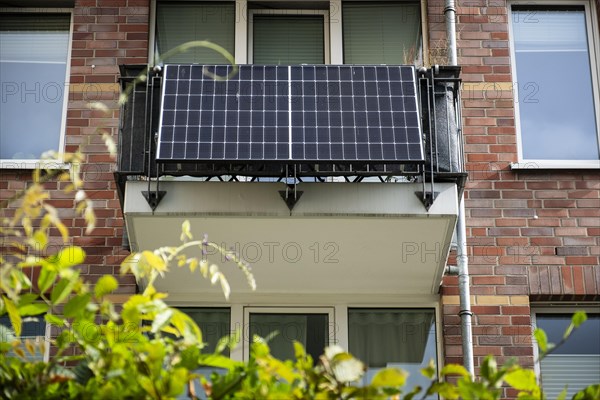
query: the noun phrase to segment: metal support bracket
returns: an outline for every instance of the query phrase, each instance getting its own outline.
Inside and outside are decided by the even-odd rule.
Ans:
[[[154,190],[156,191],[142,191],[142,193],[147,202],[151,208],[153,212],[154,212],[160,202],[166,194],[168,192],[164,191]]]
[[[425,207],[427,211],[428,211],[435,201],[435,200],[439,194],[439,192],[432,191],[430,192],[417,191],[415,194],[421,201]]]
[[[303,193],[303,191],[298,191],[295,184],[288,184],[285,191],[279,191],[280,195],[285,202],[288,208],[291,212]]]
[[[297,165],[293,165],[293,171],[294,172],[290,173],[290,166],[286,165],[285,171],[285,176],[289,183],[289,178],[293,178],[293,184],[288,183],[285,191],[279,191],[280,195],[287,205],[291,215],[293,209],[295,205],[303,194],[303,191],[298,191],[297,188],[298,179],[297,174]],[[293,195],[289,193],[293,191]]]

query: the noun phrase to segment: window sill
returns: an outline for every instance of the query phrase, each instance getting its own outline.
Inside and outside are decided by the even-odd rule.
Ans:
[[[540,170],[553,169],[558,170],[581,169],[600,169],[600,160],[570,161],[566,161],[558,160],[560,161],[548,160],[533,160],[531,161],[523,161],[509,164],[512,170]]]
[[[21,170],[32,170],[36,169],[53,170],[68,170],[72,167],[69,163],[65,163],[55,160],[0,160],[0,169]]]

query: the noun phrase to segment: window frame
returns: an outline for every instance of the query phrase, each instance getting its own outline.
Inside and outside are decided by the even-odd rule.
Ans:
[[[66,170],[70,169],[70,165],[63,162],[63,158],[66,142],[67,115],[70,92],[71,63],[72,55],[74,17],[74,12],[73,8],[34,8],[26,7],[22,8],[6,7],[0,7],[0,13],[29,14],[68,14],[70,20],[69,25],[66,66],[66,71],[63,89],[63,100],[61,122],[59,137],[57,160],[27,159],[0,159],[0,170],[5,169],[35,169],[39,168],[48,169],[62,169]]]
[[[235,3],[235,20],[234,57],[237,64],[251,64],[248,53],[250,36],[249,29],[249,14],[251,10],[248,6],[249,0],[178,0],[182,1],[209,2],[213,1],[222,2],[230,1]],[[344,0],[328,0],[329,8],[328,27],[325,31],[329,38],[326,42],[325,53],[329,55],[329,61],[325,64],[344,65],[343,43],[342,10]],[[429,45],[428,12],[427,0],[413,0],[420,4],[421,27],[423,54],[423,64],[429,64]],[[149,39],[148,64],[153,65],[154,61],[156,41],[156,17],[157,1],[167,2],[176,0],[151,0],[149,16]],[[401,0],[376,0],[380,1],[403,1]],[[304,0],[308,4],[315,0]],[[276,2],[280,0],[265,0]],[[355,0],[359,1],[370,1],[368,0]]]
[[[315,9],[248,9],[248,26],[247,49],[247,60],[249,64],[253,64],[254,28],[254,16],[257,15],[284,16],[320,16],[323,18],[324,64],[330,64],[331,57],[330,52],[330,25],[329,10]]]
[[[382,294],[337,294],[309,293],[299,292],[297,296],[287,294],[271,293],[240,293],[233,295],[230,302],[216,301],[214,293],[171,293],[169,305],[173,307],[216,308],[229,308],[231,317],[230,328],[232,332],[245,330],[250,328],[244,323],[250,319],[245,310],[260,309],[267,313],[280,312],[287,310],[296,309],[300,313],[305,313],[309,310],[333,309],[333,317],[329,322],[330,336],[330,345],[338,345],[344,349],[348,350],[348,308],[372,308],[415,309],[430,309],[434,310],[435,322],[437,365],[444,366],[444,332],[441,302],[439,296],[429,294],[405,296],[400,294],[396,295]],[[244,357],[244,346],[240,344],[230,350],[230,359],[237,361],[243,361],[248,359]]]
[[[517,150],[518,162],[510,164],[512,169],[600,169],[600,158],[596,160],[559,160],[527,159],[523,157],[523,147],[521,135],[520,110],[519,105],[516,58],[514,42],[513,22],[513,6],[558,6],[584,6],[588,47],[596,123],[596,130],[597,144],[600,152],[600,74],[598,70],[600,66],[600,50],[599,46],[600,38],[596,16],[596,7],[593,1],[585,0],[512,0],[507,3],[508,20],[509,46],[513,91],[514,116],[517,142]]]
[[[533,333],[537,327],[537,314],[572,314],[576,311],[584,311],[588,314],[596,314],[600,315],[600,303],[593,303],[545,303],[537,304],[535,303],[531,304],[531,321],[532,329],[531,333],[533,339]],[[536,362],[534,364],[534,370],[538,383],[541,379],[541,364],[539,358],[539,350],[534,338],[532,341],[533,351],[533,357]]]

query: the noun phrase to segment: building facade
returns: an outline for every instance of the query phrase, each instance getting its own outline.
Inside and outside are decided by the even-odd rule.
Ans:
[[[84,235],[85,223],[72,212],[73,199],[61,193],[60,181],[46,184],[75,245],[83,246],[89,256],[82,269],[92,283],[105,273],[118,273],[119,263],[132,250],[148,249],[177,242],[182,221],[188,218],[197,237],[206,232],[211,240],[233,249],[253,265],[259,289],[251,292],[240,275],[217,254],[208,254],[230,278],[233,294],[227,303],[217,288],[176,268],[159,284],[175,306],[183,307],[200,321],[210,339],[241,328],[244,339],[278,330],[271,347],[282,357],[290,356],[289,339],[301,340],[315,355],[327,343],[339,343],[368,363],[371,372],[384,365],[399,365],[418,376],[418,368],[433,358],[438,364],[463,361],[458,278],[447,273],[447,266],[456,265],[456,239],[452,240],[464,196],[472,313],[472,343],[476,369],[485,355],[494,354],[501,363],[515,357],[524,366],[536,368],[550,394],[600,380],[600,142],[600,6],[593,0],[461,0],[456,3],[456,27],[460,91],[450,91],[443,122],[455,128],[443,131],[435,118],[425,121],[428,75],[440,80],[446,100],[446,87],[458,87],[458,80],[443,80],[436,69],[409,68],[410,76],[399,82],[411,85],[414,91],[394,92],[393,70],[380,65],[415,65],[428,67],[447,64],[445,1],[261,1],[241,0],[217,2],[153,0],[0,0],[0,53],[2,92],[0,127],[0,194],[4,200],[25,187],[44,150],[83,151],[87,161],[82,167],[87,195],[94,201],[98,225],[91,235]],[[360,134],[358,103],[344,125],[344,98],[372,97],[378,117],[380,158],[374,155],[370,138],[365,146],[372,160],[386,161],[385,114],[407,116],[390,124],[396,146],[400,127],[409,139],[401,143],[410,149],[410,103],[420,110],[417,127],[442,136],[425,136],[418,158],[404,153],[401,169],[378,169],[377,163],[361,163],[359,139],[351,155],[334,165],[317,158],[301,163],[275,162],[262,167],[240,161],[242,126],[261,127],[261,159],[268,158],[265,144],[271,117],[266,108],[268,69],[243,67],[238,78],[202,89],[200,98],[212,107],[199,106],[198,123],[189,122],[195,91],[188,87],[187,104],[167,107],[169,70],[175,71],[172,87],[180,90],[182,68],[168,65],[226,64],[225,57],[200,46],[162,60],[169,49],[188,41],[206,39],[222,45],[241,64],[292,66],[283,86],[305,85],[297,95],[301,122],[293,117],[294,94],[290,91],[282,109],[290,134],[301,125],[303,155],[322,144],[334,159],[336,125]],[[165,155],[168,111],[186,111],[185,135],[184,143],[200,143],[203,139],[191,139],[189,126],[212,126],[211,139],[217,136],[218,101],[239,100],[245,72],[251,99],[262,99],[262,106],[227,114],[235,117],[236,136],[223,144],[236,144],[236,156],[229,160],[225,149],[215,161],[198,153],[156,160],[157,147]],[[532,327],[542,326],[556,343],[569,313],[584,308],[591,318],[572,343],[538,365]],[[163,66],[131,96],[127,105],[119,107],[119,93],[146,64]],[[99,130],[108,131],[120,144],[119,162],[109,157]],[[358,71],[377,73],[373,81],[388,85],[391,92],[369,94],[370,80],[355,78]],[[130,276],[120,277],[120,295],[135,293],[139,284]],[[328,126],[329,142],[323,143],[310,135],[311,127]],[[450,154],[445,171],[442,144],[465,148]],[[247,339],[230,357],[243,360],[248,355]],[[88,107],[95,100],[107,104],[110,114]],[[321,98],[339,99],[339,109],[318,103]],[[321,84],[306,71],[327,71]],[[354,74],[344,95],[344,71]],[[439,114],[437,95],[427,112]],[[340,65],[323,70],[302,65]],[[453,131],[457,141],[440,142]],[[401,108],[394,108],[394,97],[404,99]],[[302,76],[293,82],[292,68]],[[440,149],[426,150],[433,141]],[[247,110],[249,123],[241,123]]]

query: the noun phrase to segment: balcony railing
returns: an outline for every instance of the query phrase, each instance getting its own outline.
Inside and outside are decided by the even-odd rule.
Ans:
[[[455,181],[462,191],[466,177],[464,168],[460,101],[460,67],[437,67],[429,69],[422,68],[415,71],[417,92],[416,96],[420,121],[423,155],[422,159],[397,162],[366,162],[359,160],[311,161],[291,159],[277,162],[250,162],[242,160],[212,160],[208,159],[189,160],[157,159],[158,137],[164,81],[162,70],[152,70],[145,79],[136,79],[149,69],[144,65],[121,65],[121,84],[128,97],[121,111],[118,162],[116,176],[122,192],[127,179],[157,179],[163,176],[181,176],[186,175],[199,178],[236,180],[243,176],[245,180],[260,180],[265,177],[286,182],[291,178],[300,181],[307,179],[321,181],[335,180],[359,182],[367,177],[378,177],[383,182],[399,176],[404,180],[424,182],[423,200],[430,205],[435,198],[435,181]]]

